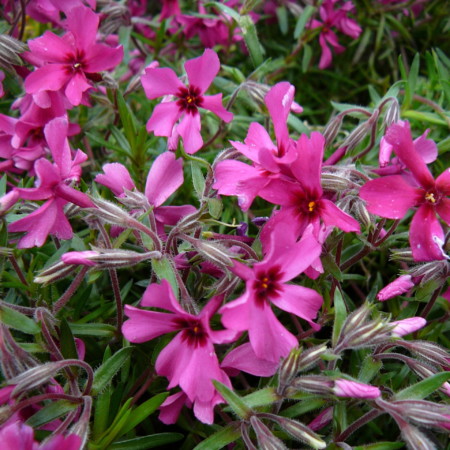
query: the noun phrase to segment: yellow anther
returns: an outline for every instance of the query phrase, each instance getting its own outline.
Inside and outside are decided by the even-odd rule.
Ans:
[[[199,331],[199,327],[198,326],[194,326],[193,330],[196,335]]]
[[[436,200],[433,193],[426,193],[425,198],[426,200],[432,202],[430,203],[435,203],[436,201]]]
[[[261,284],[262,288],[267,289],[268,288],[268,284],[267,283],[263,283]]]
[[[79,69],[77,68],[81,67],[81,63],[75,63],[73,67],[76,69]]]
[[[316,204],[314,201],[312,201],[308,203],[308,208],[309,212],[313,212],[314,209]]]
[[[194,98],[190,96],[189,95],[186,99],[187,103],[190,104],[194,102]]]

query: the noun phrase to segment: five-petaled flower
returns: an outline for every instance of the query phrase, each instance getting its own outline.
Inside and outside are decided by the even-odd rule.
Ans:
[[[204,93],[210,85],[220,69],[220,62],[216,53],[210,49],[206,49],[202,56],[189,60],[184,64],[189,83],[186,87],[178,78],[173,70],[168,68],[147,68],[141,79],[146,95],[150,99],[155,99],[162,96],[174,96],[176,101],[166,101],[167,99],[155,107],[152,115],[147,123],[147,130],[158,136],[170,137],[169,148],[175,149],[178,141],[178,136],[181,136],[186,152],[192,154],[199,150],[204,143],[200,133],[201,126],[199,108],[209,110],[226,122],[230,122],[234,116],[222,106],[222,93],[206,97]]]

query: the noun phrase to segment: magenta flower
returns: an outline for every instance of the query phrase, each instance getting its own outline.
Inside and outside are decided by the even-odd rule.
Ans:
[[[150,99],[155,99],[162,96],[174,96],[176,101],[164,101],[155,107],[152,115],[147,123],[147,130],[158,136],[166,136],[177,142],[177,137],[181,135],[186,153],[193,154],[203,146],[203,140],[200,133],[200,119],[199,108],[209,110],[226,122],[230,122],[234,116],[222,106],[222,94],[207,96],[203,95],[220,69],[220,63],[217,55],[212,49],[206,49],[202,56],[186,61],[185,68],[189,83],[186,87],[177,77],[174,71],[168,68],[147,68],[141,79],[146,95]]]
[[[34,441],[34,432],[33,428],[19,421],[7,425],[0,429],[0,437],[1,445],[4,450],[58,450],[64,448],[64,450],[78,450],[81,448],[82,444],[81,438],[75,434],[70,434],[66,436],[60,435],[55,435],[41,443]]]
[[[239,334],[230,330],[215,331],[210,328],[209,321],[222,302],[222,297],[214,297],[208,302],[199,315],[192,315],[183,310],[175,298],[172,290],[167,280],[162,280],[161,284],[152,284],[148,286],[141,301],[141,306],[159,308],[170,312],[160,312],[144,310],[127,305],[125,307],[125,313],[129,318],[122,327],[123,334],[130,342],[139,343],[145,342],[167,333],[178,332],[172,341],[162,350],[157,359],[155,367],[158,375],[166,376],[169,380],[169,389],[179,385],[192,403],[200,405],[210,404],[215,401],[217,393],[211,380],[216,380],[231,386],[228,377],[220,367],[214,348],[214,344],[228,343],[234,341]]]
[[[297,157],[295,141],[290,138],[287,126],[287,120],[294,101],[295,88],[290,83],[282,82],[272,87],[265,97],[265,102],[273,123],[276,140],[276,146],[272,141],[266,129],[260,124],[255,122],[251,123],[244,143],[231,141],[231,144],[245,156],[253,162],[253,166],[234,160],[221,161],[215,168],[215,182],[214,187],[220,195],[237,195],[239,204],[244,211],[248,209],[255,198],[264,187],[268,185],[272,178],[278,178],[284,175],[293,178],[289,166]]]
[[[355,39],[359,36],[362,31],[361,27],[353,20],[346,16],[354,10],[354,6],[351,1],[331,0],[325,0],[322,4],[319,11],[321,21],[313,19],[309,25],[312,29],[321,27],[321,31],[319,36],[319,40],[322,50],[321,58],[319,64],[319,69],[324,69],[330,66],[332,61],[332,53],[329,47],[330,45],[336,53],[341,53],[346,49],[339,44],[337,35],[330,29],[333,27],[347,35]]]
[[[292,227],[287,222],[278,224],[277,228],[271,236],[270,248],[264,260],[256,264],[251,268],[236,261],[230,270],[243,279],[246,283],[246,289],[243,295],[237,299],[223,306],[219,311],[222,315],[222,322],[227,328],[238,331],[248,330],[250,343],[255,353],[258,358],[277,363],[282,357],[286,357],[292,348],[298,345],[297,338],[286,329],[278,320],[272,310],[271,303],[283,310],[302,318],[307,321],[315,328],[320,328],[313,322],[323,301],[322,297],[314,290],[296,285],[286,284],[305,270],[321,254],[321,246],[313,236],[311,228],[306,230],[300,241],[296,243],[296,236]]]
[[[101,77],[98,72],[112,69],[120,63],[123,57],[123,47],[112,48],[106,45],[96,43],[96,38],[99,22],[99,16],[88,8],[82,5],[72,9],[66,20],[66,26],[69,31],[64,36],[60,37],[49,31],[45,32],[43,36],[28,42],[32,57],[42,60],[42,65],[28,76],[25,81],[26,92],[33,94],[46,90],[55,91],[63,89],[66,96],[72,105],[79,105],[82,100],[83,93],[93,87],[92,81],[99,81]]]
[[[321,184],[321,171],[325,140],[319,132],[312,132],[309,139],[305,134],[301,136],[297,143],[297,159],[289,166],[297,182],[292,182],[281,178],[272,180],[259,194],[263,199],[282,206],[280,211],[272,216],[263,229],[261,239],[266,240],[274,227],[281,223],[290,223],[299,237],[309,224],[313,225],[315,235],[318,236],[321,228],[321,221],[327,226],[335,226],[346,232],[360,232],[360,227],[358,222],[340,209],[329,199],[325,198]]]
[[[427,261],[445,259],[441,246],[444,241],[444,233],[437,217],[437,214],[450,226],[450,169],[446,169],[435,181],[424,161],[417,151],[412,138],[408,122],[406,126],[399,124],[394,124],[387,130],[386,139],[393,147],[397,155],[402,162],[410,171],[413,178],[406,178],[400,175],[387,176],[369,181],[360,189],[360,195],[367,203],[367,207],[370,212],[379,216],[394,219],[401,219],[411,207],[418,207],[411,222],[409,239],[414,259],[418,261]]]
[[[408,334],[416,331],[422,328],[426,325],[426,320],[421,317],[411,317],[409,318],[393,322],[390,323],[395,327],[390,331],[394,337],[401,337]]]
[[[176,206],[161,206],[182,184],[184,180],[182,159],[176,159],[174,153],[170,152],[165,152],[158,156],[153,163],[147,177],[145,189],[145,199],[147,208],[152,208],[160,235],[164,230],[164,225],[175,225],[182,217],[195,211],[194,207],[190,205]],[[125,196],[125,189],[132,191],[135,187],[134,183],[127,169],[121,163],[111,163],[103,166],[103,170],[105,174],[100,174],[95,177],[95,181],[109,188],[117,197],[121,197]]]
[[[18,248],[29,248],[35,246],[42,247],[49,233],[63,239],[70,239],[73,234],[72,229],[64,213],[64,205],[71,202],[81,207],[93,207],[93,204],[87,195],[73,188],[71,184],[79,182],[81,173],[81,165],[88,157],[80,150],[76,151],[73,161],[67,137],[68,124],[66,119],[62,117],[52,120],[45,128],[44,133],[53,157],[54,163],[42,158],[35,162],[35,171],[37,175],[36,188],[15,188],[21,199],[32,200],[47,200],[41,207],[27,216],[10,224],[8,228],[10,232],[28,232],[19,240]]]
[[[377,387],[357,382],[344,379],[338,379],[334,381],[334,386],[333,390],[336,396],[341,397],[357,398],[366,399],[373,399],[377,398],[381,396],[381,392]]]

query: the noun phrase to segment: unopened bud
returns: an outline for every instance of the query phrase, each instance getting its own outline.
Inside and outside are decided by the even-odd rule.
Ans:
[[[450,274],[450,270],[449,265],[447,260],[438,260],[434,261],[417,265],[409,269],[408,273],[413,277],[421,277],[420,285],[423,285],[429,281],[438,280],[446,280]]]
[[[407,444],[409,449],[416,450],[436,450],[436,446],[417,428],[405,422],[406,423],[402,423],[401,430],[401,434],[403,439]]]
[[[370,315],[371,309],[367,303],[364,303],[361,307],[352,312],[346,319],[344,323],[341,331],[341,335],[351,331],[362,326]]]
[[[397,99],[391,96],[391,100],[388,108],[386,112],[384,120],[384,124],[386,128],[393,124],[394,123],[398,122],[400,118],[399,111],[399,103]]]
[[[295,377],[298,372],[298,365],[299,357],[303,349],[296,347],[291,350],[289,354],[282,362],[279,369],[279,384],[281,391],[285,386],[289,385],[290,381]]]
[[[416,331],[422,328],[426,325],[426,320],[421,317],[413,317],[401,320],[392,322],[390,324],[395,326],[391,331],[393,337],[401,337]]]
[[[89,212],[93,215],[104,220],[105,222],[126,227],[129,223],[132,217],[124,210],[120,207],[115,204],[105,200],[99,198],[95,198],[91,197],[92,202],[96,205],[96,208],[87,208],[84,210]]]
[[[283,450],[287,448],[280,439],[274,436],[268,427],[260,420],[254,415],[250,417],[250,423],[255,433],[260,449],[267,450]]]
[[[410,248],[406,248],[404,249],[392,249],[390,259],[394,261],[399,261],[409,263],[413,263],[414,259],[412,255],[412,252]]]
[[[259,106],[265,108],[265,97],[270,90],[270,86],[265,84],[259,83],[250,80],[245,82],[243,86],[249,95],[252,100]]]
[[[343,348],[354,348],[369,347],[380,344],[390,339],[392,326],[381,321],[372,321],[360,327],[344,336],[344,342],[342,345]]]
[[[324,139],[325,137],[326,146],[330,146],[336,137],[339,132],[341,128],[344,116],[340,114],[329,121],[325,128],[323,132]]]
[[[103,34],[108,35],[117,32],[121,26],[126,26],[130,25],[130,14],[128,8],[124,5],[119,3],[113,2],[115,3],[110,3],[101,9],[100,13],[102,14],[103,18],[101,23],[100,30]]]
[[[415,399],[413,400],[404,400],[389,402],[391,406],[402,416],[423,426],[429,426],[440,427],[440,423],[450,422],[450,406],[446,405],[442,405],[428,401]]]
[[[384,301],[394,297],[402,294],[406,292],[414,286],[414,284],[411,280],[411,275],[401,275],[396,279],[392,282],[387,285],[382,289],[381,289],[377,295],[377,300]]]
[[[47,269],[41,272],[38,276],[34,278],[34,282],[38,284],[44,284],[56,281],[64,278],[72,274],[76,270],[76,266],[67,266],[64,262],[60,261],[55,264],[51,266]]]
[[[23,393],[25,393],[42,385],[50,381],[50,379],[54,376],[58,369],[58,363],[54,362],[50,362],[29,369],[8,381],[10,382],[8,383],[16,385],[12,393],[12,397],[16,397]]]
[[[450,355],[445,349],[434,343],[427,341],[416,340],[412,341],[401,341],[396,344],[403,346],[417,355],[425,359],[434,364],[441,366],[446,366],[448,363],[448,359]],[[426,323],[425,319],[418,317],[417,318],[405,319],[405,320],[417,319],[415,320],[421,319],[424,327]]]
[[[337,379],[334,383],[333,391],[336,396],[349,398],[372,399],[377,398],[381,396],[381,392],[377,387],[357,382],[344,379]]]
[[[184,236],[184,239],[191,243],[196,250],[205,257],[212,262],[220,267],[229,267],[233,266],[233,262],[231,258],[234,255],[224,247],[219,244],[192,238],[188,236]]]
[[[370,132],[372,125],[369,120],[362,123],[355,128],[344,141],[341,145],[343,147],[347,147],[347,151],[350,151],[358,145]]]
[[[13,73],[15,72],[13,65],[23,65],[22,59],[18,55],[26,50],[27,46],[20,41],[10,36],[5,34],[0,34],[0,68]]]
[[[326,408],[313,419],[308,425],[308,427],[314,431],[317,431],[323,428],[331,422],[333,418],[333,407],[329,407],[327,408]]]
[[[16,203],[19,198],[19,194],[20,193],[15,190],[13,190],[8,193],[4,195],[0,198],[0,214],[2,214],[7,211]]]
[[[131,191],[125,188],[124,189],[124,195],[120,197],[116,197],[118,201],[127,207],[131,209],[135,209],[148,208],[149,205],[148,200],[143,193],[135,190]]]
[[[75,434],[81,438],[81,442],[80,449],[84,448],[89,436],[89,429],[90,419],[92,408],[92,397],[88,396],[83,396],[84,407],[81,415],[78,419],[76,423],[72,426],[70,430],[71,434]]]
[[[312,375],[310,376],[305,376],[297,378],[291,382],[291,387],[297,390],[320,395],[329,395],[333,393],[333,381],[326,377],[317,375],[317,376]]]
[[[300,356],[298,362],[298,371],[303,371],[309,368],[317,363],[321,358],[321,356],[325,354],[328,349],[326,344],[322,344],[317,346],[312,347],[304,351]]]
[[[305,443],[315,449],[322,449],[326,447],[326,443],[309,427],[295,420],[273,414],[267,413],[263,413],[259,416],[273,421],[279,425],[282,429],[288,433],[294,438],[300,441]]]
[[[161,253],[157,251],[142,253],[138,253],[133,251],[118,249],[107,249],[95,248],[91,251],[69,252],[62,255],[61,259],[65,264],[72,265],[77,265],[96,266],[102,268],[111,268],[126,267],[134,265],[148,259],[161,259]]]
[[[323,172],[321,175],[321,184],[324,190],[341,191],[346,190],[352,187],[353,183],[347,178],[339,174]]]

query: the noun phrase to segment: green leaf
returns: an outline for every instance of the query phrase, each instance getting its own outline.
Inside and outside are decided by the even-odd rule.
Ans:
[[[67,359],[78,359],[78,354],[72,332],[67,321],[63,318],[61,321],[59,329],[60,331],[60,347],[62,355]]]
[[[218,2],[212,1],[214,2],[209,2],[205,4],[205,7],[211,6],[219,9],[231,17],[238,23],[239,23],[240,16],[238,12],[235,10],[219,2]]]
[[[227,445],[233,442],[238,439],[241,435],[239,429],[236,429],[236,426],[228,425],[210,436],[195,447],[194,450],[218,450],[223,448]]]
[[[85,336],[108,337],[112,337],[115,335],[116,329],[114,326],[108,324],[96,323],[70,323],[69,325],[73,334],[77,336]]]
[[[128,359],[133,351],[133,347],[124,347],[116,353],[104,363],[95,371],[94,376],[94,380],[92,388],[92,395],[97,395],[98,393],[103,391],[114,376],[118,372],[122,366]]]
[[[239,397],[236,393],[226,386],[216,380],[212,380],[213,384],[222,396],[228,403],[234,413],[242,419],[248,419],[252,413],[252,410],[246,404],[241,397]]]
[[[117,90],[117,103],[119,114],[123,127],[125,135],[129,143],[131,148],[134,149],[136,144],[136,136],[137,132],[135,123],[135,119],[128,105],[125,101],[121,93]]]
[[[365,446],[357,446],[353,447],[353,450],[388,450],[403,449],[404,447],[404,443],[400,442],[378,442],[378,443],[363,445]]]
[[[152,448],[158,448],[178,441],[183,438],[183,434],[174,432],[172,433],[162,433],[140,437],[128,440],[112,443],[108,449],[115,450],[144,450]]]
[[[178,284],[174,270],[173,266],[167,258],[164,257],[159,260],[152,260],[152,267],[159,280],[163,280],[163,279],[167,280],[170,284],[174,293],[175,297],[178,298]]]
[[[423,399],[438,389],[446,382],[450,379],[450,372],[442,372],[444,373],[439,373],[425,379],[395,394],[395,399],[400,400]]]
[[[345,320],[347,315],[346,306],[341,293],[339,289],[336,289],[334,296],[334,303],[335,317],[333,329],[332,339],[332,343],[333,347],[337,344],[343,324]]]
[[[125,434],[132,430],[140,423],[153,413],[162,404],[169,394],[168,392],[164,392],[156,395],[140,405],[135,409],[131,413],[122,431],[122,434]]]
[[[267,387],[254,392],[243,397],[243,400],[247,406],[252,408],[266,405],[271,404],[279,400],[279,397],[276,393],[275,388],[271,387]]]
[[[0,305],[0,321],[9,327],[20,331],[27,334],[38,334],[40,331],[40,327],[36,324],[34,320],[19,312],[9,307],[4,304]]]
[[[430,112],[423,112],[412,110],[407,110],[402,113],[402,117],[415,120],[422,122],[425,122],[446,127],[448,123],[438,115],[434,113]]]
[[[336,280],[341,281],[342,281],[342,272],[341,272],[339,267],[336,263],[334,258],[332,254],[328,253],[323,257],[321,259],[325,272],[327,272],[331,273]]]
[[[57,400],[45,406],[25,422],[34,429],[48,423],[60,417],[77,408],[79,405],[73,403],[66,400]]]
[[[190,162],[192,177],[192,179],[194,187],[199,199],[203,198],[205,186],[205,179],[202,172],[199,164],[193,161]]]
[[[99,450],[105,450],[109,449],[111,444],[117,437],[122,435],[122,430],[131,413],[130,404],[132,399],[129,399],[122,407],[111,425],[103,434],[100,441],[96,442],[93,447]]]
[[[307,44],[305,44],[303,48],[303,54],[301,68],[302,68],[302,72],[305,73],[308,71],[309,65],[313,54],[311,46]]]
[[[253,21],[249,15],[244,15],[239,17],[239,25],[242,31],[244,38],[245,43],[248,50],[250,54],[254,67],[257,67],[262,64],[263,60],[263,50],[259,41],[257,34],[255,25]]]
[[[98,439],[101,435],[108,427],[110,407],[112,389],[109,385],[103,392],[99,394],[95,402],[94,417],[93,427],[92,432],[92,436],[94,440]]]
[[[276,13],[280,30],[283,35],[286,35],[288,30],[288,15],[287,10],[285,6],[281,6],[276,8]]]
[[[223,206],[221,201],[217,198],[208,198],[207,201],[209,214],[215,219],[219,219],[221,217],[222,211]]]
[[[364,360],[361,366],[360,371],[358,377],[358,381],[365,383],[370,383],[374,376],[378,373],[382,366],[382,362],[378,360],[374,360],[370,354]]]
[[[405,101],[403,105],[404,109],[408,109],[411,102],[416,89],[417,81],[419,73],[420,59],[420,55],[416,54],[411,65],[408,77],[408,81],[405,87]]]
[[[294,38],[297,39],[301,36],[306,25],[310,18],[314,13],[316,9],[316,8],[308,4],[299,17],[297,21],[296,26],[294,32]]]

